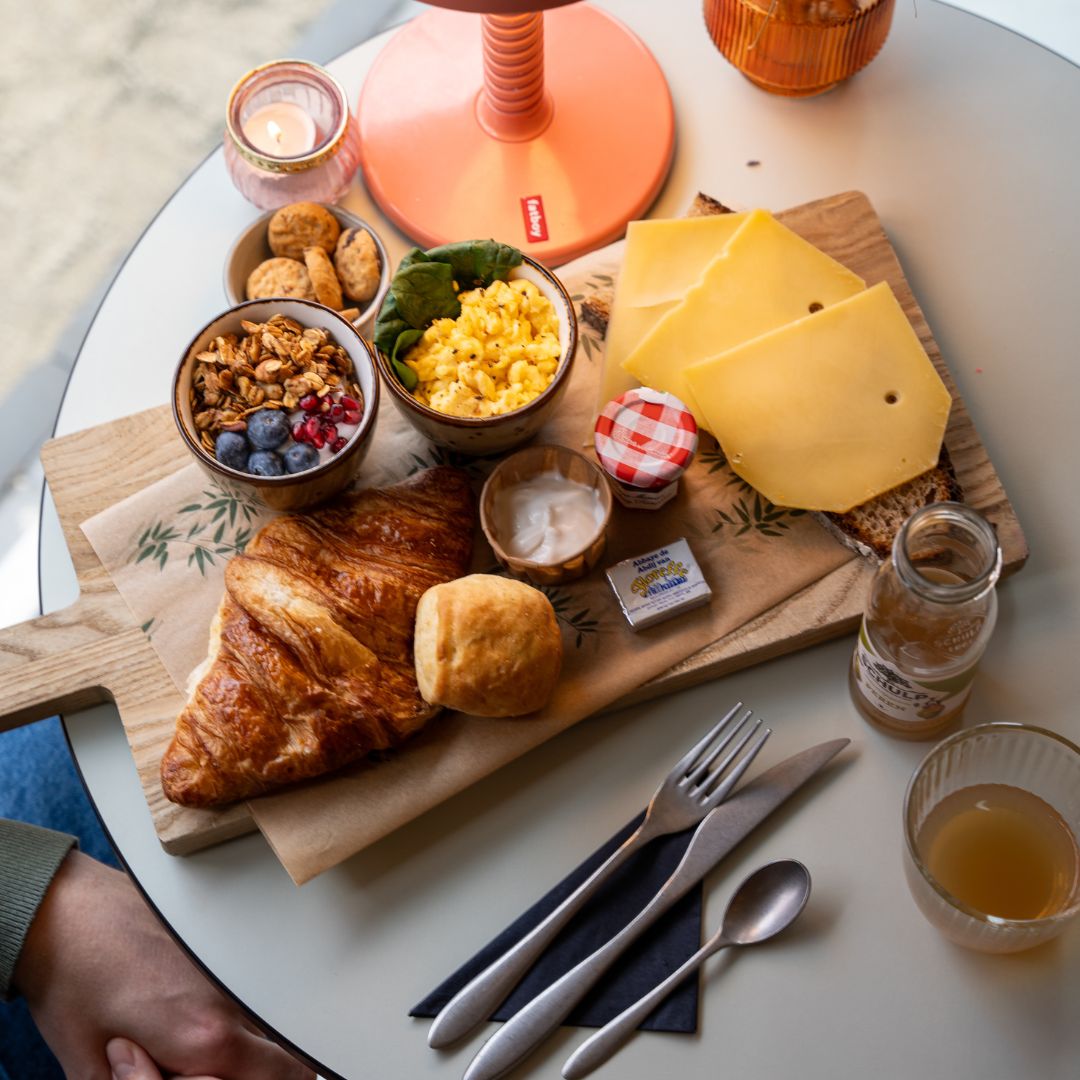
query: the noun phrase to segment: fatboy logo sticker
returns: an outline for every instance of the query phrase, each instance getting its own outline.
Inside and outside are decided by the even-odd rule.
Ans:
[[[542,198],[539,194],[525,197],[520,199],[525,228],[526,239],[531,242],[547,241],[548,237],[547,227]]]

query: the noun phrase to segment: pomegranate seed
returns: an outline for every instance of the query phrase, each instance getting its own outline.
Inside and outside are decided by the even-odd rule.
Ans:
[[[339,435],[337,427],[332,423],[325,423],[321,429],[321,433],[328,443],[337,439]]]
[[[302,410],[309,413],[316,411],[321,405],[320,399],[314,394],[309,394],[300,399],[299,404]]]
[[[304,423],[305,431],[308,439],[313,441],[316,435],[320,434],[321,426],[321,422],[316,416],[310,416]]]
[[[358,402],[353,398],[347,395],[343,395],[339,398],[339,402],[346,410],[354,410],[358,411],[360,407]]]
[[[325,445],[326,440],[325,439],[321,432],[311,437],[311,444],[317,449],[321,450]]]
[[[347,440],[343,437],[337,437],[331,444],[331,449],[335,454],[341,451],[347,445]]]
[[[320,412],[325,415],[329,410],[332,404],[329,398],[329,395],[327,395],[320,400]]]
[[[346,409],[344,416],[345,423],[350,424],[357,424],[360,420],[360,413],[358,409]]]
[[[334,422],[339,422],[344,418],[345,412],[345,408],[339,403],[334,403],[329,410],[329,419]]]
[[[293,426],[291,432],[293,440],[299,443],[305,442],[307,438],[305,421],[297,421]]]

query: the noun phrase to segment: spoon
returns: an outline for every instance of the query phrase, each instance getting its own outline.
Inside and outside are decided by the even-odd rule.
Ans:
[[[755,871],[739,885],[728,904],[719,930],[692,956],[662,982],[585,1041],[567,1060],[561,1073],[566,1080],[577,1080],[591,1072],[610,1057],[626,1042],[637,1027],[688,975],[699,968],[710,956],[727,947],[757,944],[774,936],[791,924],[804,908],[810,892],[811,880],[808,870],[798,861],[784,860],[768,864]]]

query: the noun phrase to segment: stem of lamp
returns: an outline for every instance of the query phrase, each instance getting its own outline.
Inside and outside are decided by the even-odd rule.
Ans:
[[[486,14],[481,17],[484,86],[477,103],[477,116],[480,124],[492,137],[505,141],[525,141],[537,137],[550,123],[553,110],[551,99],[544,89],[544,12],[517,15]]]

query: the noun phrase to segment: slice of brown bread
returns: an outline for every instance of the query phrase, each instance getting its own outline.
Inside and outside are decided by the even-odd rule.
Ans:
[[[881,560],[889,556],[894,538],[905,520],[920,507],[942,501],[963,502],[963,492],[947,449],[943,443],[937,464],[934,468],[903,484],[842,514],[827,512],[814,514],[815,518],[839,540],[863,555]]]
[[[698,192],[686,214],[686,217],[709,216],[736,212],[712,197],[702,192]]]
[[[613,295],[612,290],[607,289],[590,296],[583,300],[581,306],[581,315],[584,322],[594,328],[602,337],[606,335],[610,318]]]

